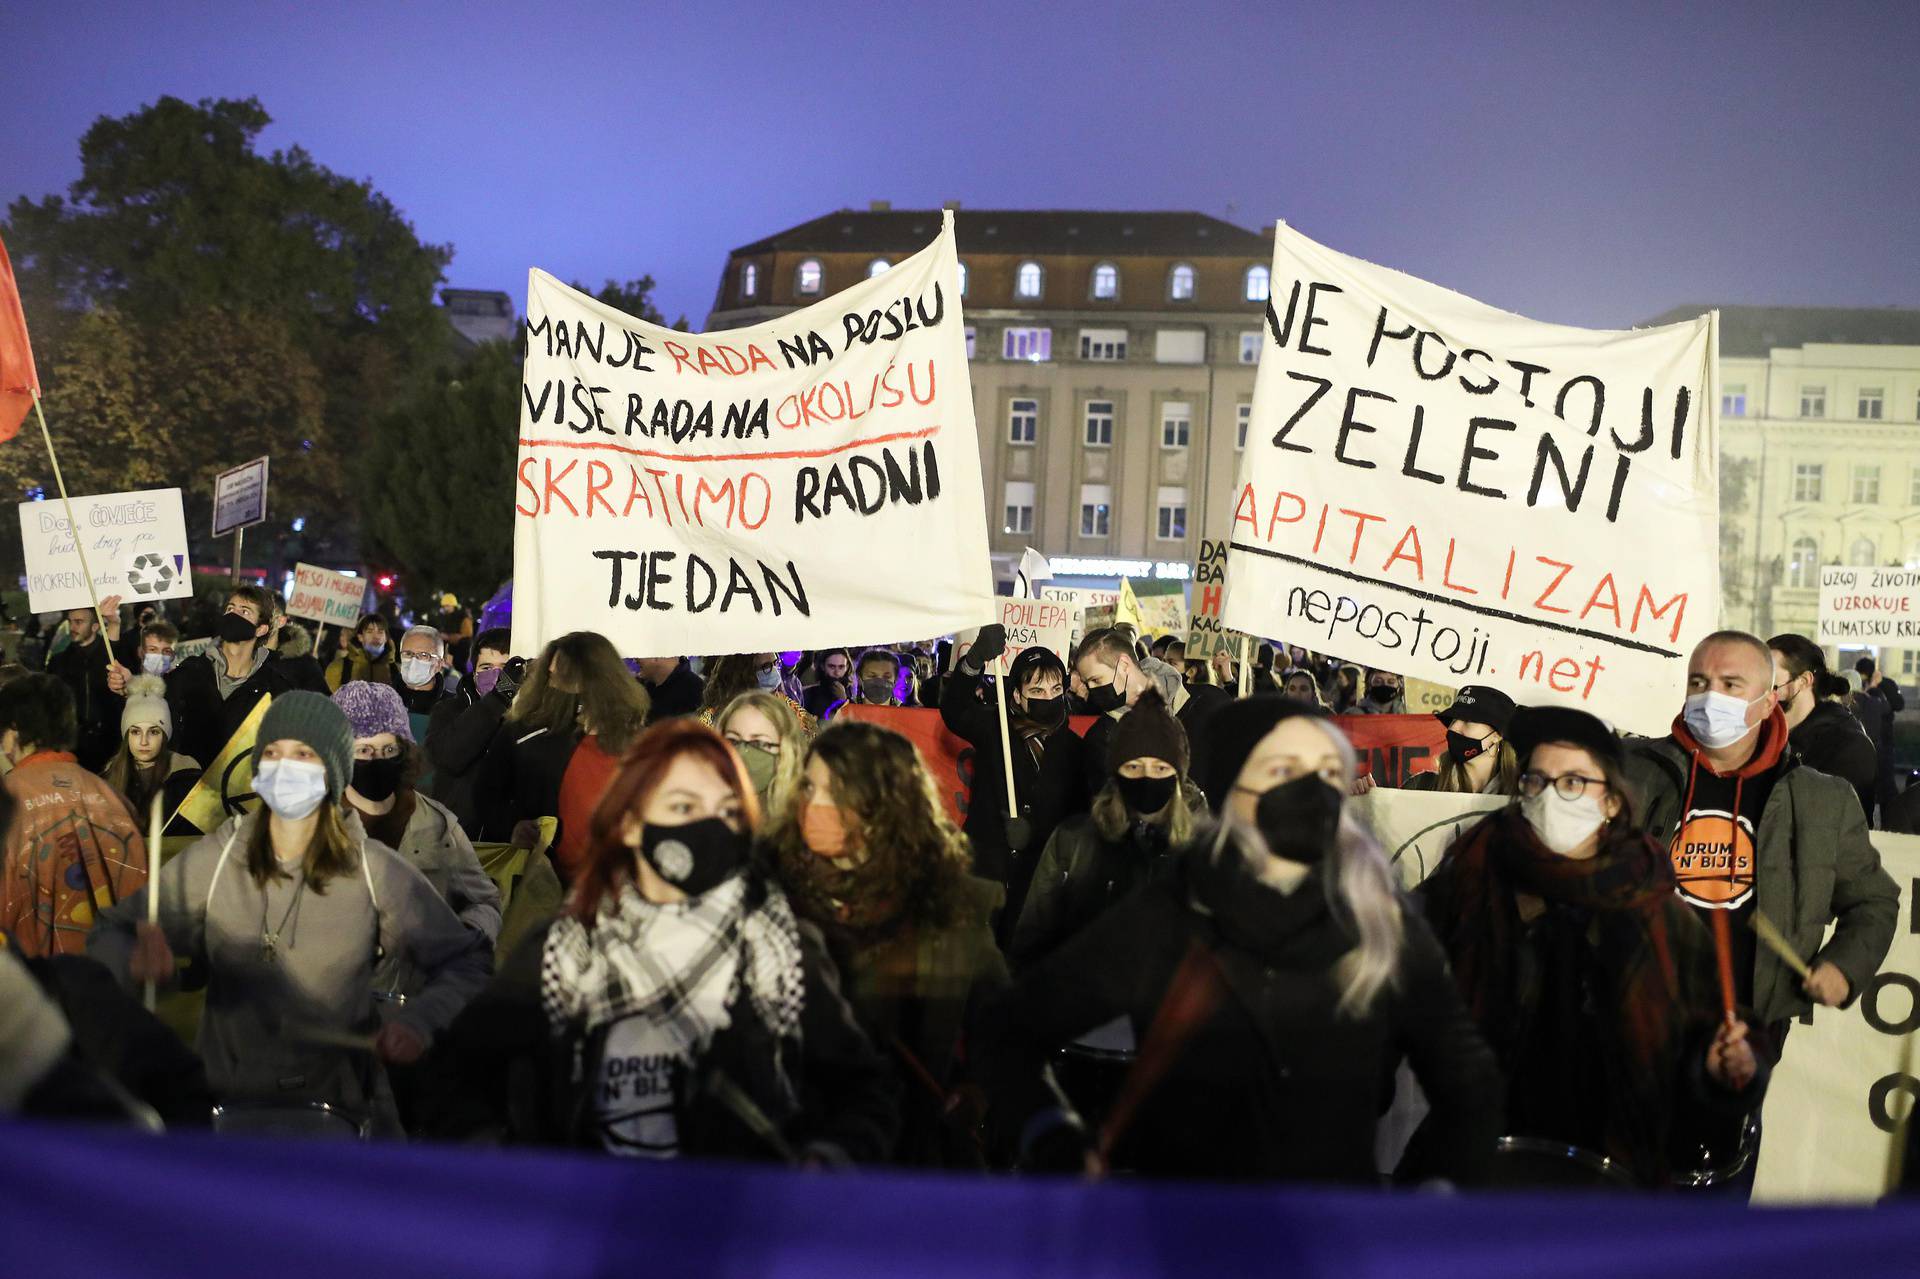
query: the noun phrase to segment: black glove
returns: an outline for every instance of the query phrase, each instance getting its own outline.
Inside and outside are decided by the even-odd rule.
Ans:
[[[500,697],[508,703],[512,702],[525,676],[527,660],[521,657],[513,657],[501,669],[492,695]]]
[[[1003,625],[991,624],[981,629],[972,647],[964,659],[966,665],[978,671],[985,671],[989,665],[1000,657],[1006,650],[1006,632]]]

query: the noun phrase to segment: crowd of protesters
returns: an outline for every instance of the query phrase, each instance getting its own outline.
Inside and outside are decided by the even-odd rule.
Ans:
[[[1761,1100],[1794,1020],[1856,998],[1890,948],[1900,903],[1867,832],[1920,826],[1920,798],[1893,785],[1898,686],[1869,662],[1841,677],[1807,638],[1713,634],[1691,654],[1670,735],[1630,739],[1584,711],[1524,706],[1499,687],[1465,687],[1437,714],[1446,746],[1407,789],[1499,797],[1410,893],[1351,799],[1371,786],[1345,717],[1407,713],[1402,677],[1279,643],[1188,659],[1183,642],[1096,629],[1065,656],[1030,647],[1005,664],[1005,632],[854,650],[626,658],[602,635],[577,632],[526,653],[452,604],[414,625],[377,613],[322,646],[270,590],[238,585],[188,644],[160,610],[74,610],[52,636],[8,625],[0,688],[5,874],[0,883],[0,1110],[191,1127],[331,1128],[361,1136],[568,1145],[620,1155],[1332,1182],[1479,1185],[1542,1177],[1512,1157],[1545,1143],[1620,1185],[1745,1184]],[[960,823],[914,744],[872,709],[920,707],[972,748],[971,795]],[[138,999],[149,983],[165,996],[204,991],[191,1052]],[[1753,936],[1763,915],[1805,962],[1805,977]],[[155,872],[154,817],[178,850]]]

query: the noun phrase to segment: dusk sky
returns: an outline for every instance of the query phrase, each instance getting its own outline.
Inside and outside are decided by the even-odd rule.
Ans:
[[[962,204],[966,207],[1196,209],[1254,227],[1281,217],[1322,242],[1543,319],[1597,326],[1629,325],[1684,301],[1920,306],[1920,4],[1286,4],[1282,3],[837,5],[380,3],[293,5],[13,1],[9,5],[0,198],[61,192],[78,173],[78,137],[96,116],[125,114],[160,97],[257,96],[274,118],[265,146],[303,145],[332,170],[370,180],[402,208],[423,238],[455,246],[448,284],[508,290],[522,307],[528,266],[590,281],[653,273],[662,311],[703,324],[727,250],[838,207]]]

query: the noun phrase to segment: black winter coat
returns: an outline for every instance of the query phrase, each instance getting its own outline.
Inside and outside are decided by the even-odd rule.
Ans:
[[[1043,1110],[1067,1105],[1046,1083],[1042,1069],[1053,1050],[1123,1015],[1142,1043],[1184,958],[1196,947],[1216,961],[1225,983],[1220,1003],[1187,1041],[1115,1150],[1116,1161],[1150,1175],[1376,1184],[1374,1137],[1398,1061],[1407,1057],[1432,1107],[1435,1167],[1406,1171],[1471,1184],[1484,1178],[1502,1123],[1502,1085],[1492,1054],[1467,1015],[1436,940],[1416,908],[1401,903],[1404,942],[1397,980],[1357,1019],[1338,1013],[1333,967],[1354,941],[1335,919],[1316,875],[1285,897],[1240,870],[1233,854],[1216,866],[1203,839],[1171,860],[1165,871],[1015,983],[982,1017],[978,1048],[1002,1134],[1019,1132]]]
[[[1878,756],[1873,742],[1852,712],[1839,704],[1824,700],[1816,700],[1806,719],[1788,734],[1791,746],[1807,765],[1819,771],[1845,780],[1860,794],[1864,812],[1872,813],[1879,767]]]
[[[1022,973],[1047,957],[1144,884],[1169,853],[1163,828],[1135,821],[1118,841],[1103,838],[1091,814],[1080,814],[1059,825],[1045,847],[1023,908],[1012,930],[1008,958],[1015,970]],[[1203,811],[1205,802],[1196,785],[1187,782],[1186,797],[1196,811]]]
[[[657,723],[668,718],[697,714],[704,704],[705,681],[683,660],[658,687],[643,682],[650,695],[649,723]]]
[[[464,695],[448,698],[434,707],[430,715],[425,749],[434,773],[427,793],[452,811],[471,840],[483,839],[482,807],[479,799],[481,769],[512,700],[497,693],[471,700]]]
[[[84,648],[70,645],[47,663],[47,673],[61,680],[73,694],[78,722],[78,740],[74,752],[80,765],[89,771],[99,773],[118,750],[120,737],[119,726],[125,699],[113,693],[109,685],[108,659],[110,650],[103,640],[98,639]]]
[[[582,736],[577,730],[557,734],[545,729],[526,730],[525,725],[501,722],[480,765],[478,800],[483,839],[493,842],[508,842],[518,821],[558,816],[560,790],[568,766]]]
[[[898,1097],[886,1063],[852,1017],[816,928],[801,922],[805,989],[799,1041],[778,1042],[747,1006],[735,1004],[731,1024],[715,1036],[697,1065],[674,1074],[675,1116],[680,1152],[687,1157],[777,1159],[779,1153],[712,1094],[711,1082],[721,1076],[748,1095],[793,1151],[862,1163],[883,1161],[896,1138]],[[608,1028],[583,1036],[553,1034],[540,997],[541,960],[550,922],[530,932],[485,989],[437,1039],[429,1062],[425,1128],[434,1136],[459,1139],[492,1134],[510,1141],[597,1149],[592,1081],[598,1079]],[[784,1070],[785,1086],[774,1076]]]
[[[1046,736],[1041,761],[1036,765],[1031,752],[1017,737],[1013,754],[1015,794],[1030,831],[1024,849],[1009,850],[1007,835],[1007,802],[998,703],[977,697],[982,681],[956,672],[943,678],[940,712],[947,729],[973,747],[973,780],[964,828],[972,843],[975,875],[1004,884],[1008,891],[1000,935],[1005,936],[1019,914],[1039,856],[1056,827],[1066,818],[1086,810],[1088,802],[1083,763],[1084,743],[1066,724]]]
[[[213,663],[223,659],[217,647],[211,653],[195,656],[177,665],[167,678],[167,699],[174,723],[172,750],[190,757],[205,769],[238,730],[262,696],[279,696],[294,689],[278,661],[270,658],[226,698],[221,697]]]

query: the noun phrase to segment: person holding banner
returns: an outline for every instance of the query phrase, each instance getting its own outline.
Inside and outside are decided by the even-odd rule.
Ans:
[[[1109,782],[1093,800],[1090,812],[1073,816],[1059,826],[1045,845],[1013,934],[1008,956],[1017,972],[1033,967],[1146,881],[1172,850],[1184,847],[1208,813],[1207,801],[1189,775],[1189,744],[1184,730],[1166,710],[1157,692],[1149,690],[1119,722],[1109,743],[1114,768]]]
[[[432,770],[432,781],[425,787],[430,795],[453,811],[471,840],[480,838],[481,826],[478,792],[480,766],[511,704],[527,662],[511,657],[510,633],[502,627],[479,632],[472,641],[474,654],[473,669],[462,680],[456,694],[438,703],[430,714],[424,747]]]
[[[1520,803],[1489,815],[1462,834],[1417,893],[1445,950],[1461,993],[1507,1078],[1508,1134],[1560,1143],[1611,1159],[1642,1187],[1669,1186],[1676,1158],[1708,1146],[1723,1161],[1740,1152],[1734,1135],[1764,1094],[1766,1073],[1743,1020],[1720,1005],[1714,946],[1707,930],[1676,894],[1673,866],[1664,848],[1637,823],[1620,742],[1596,717],[1573,709],[1535,708],[1511,716],[1509,741],[1521,758]]]
[[[1219,824],[1176,853],[1170,867],[1019,980],[983,1017],[977,1043],[997,1110],[996,1130],[1018,1138],[1023,1162],[1048,1168],[1081,1169],[1092,1141],[1042,1071],[1052,1051],[1122,1016],[1162,1070],[1151,1092],[1135,1093],[1130,1126],[1102,1134],[1115,1162],[1149,1175],[1376,1184],[1375,1143],[1383,1091],[1404,1055],[1432,1107],[1425,1163],[1402,1166],[1405,1176],[1473,1184],[1485,1178],[1502,1123],[1500,1078],[1491,1053],[1470,1020],[1429,927],[1405,908],[1393,867],[1344,803],[1358,761],[1329,717],[1271,695],[1235,702],[1214,716],[1201,748],[1200,788],[1229,797]]]
[[[119,703],[111,686],[110,673],[115,664],[108,641],[101,636],[99,618],[91,607],[70,610],[65,614],[71,640],[68,646],[48,660],[45,672],[60,679],[73,694],[80,733],[73,750],[82,767],[97,774],[116,750]],[[113,609],[114,628],[117,632],[119,600],[115,596],[101,602],[101,609]]]
[[[588,858],[564,914],[531,932],[440,1042],[431,1066],[430,1131],[449,1138],[501,1133],[511,1140],[569,1145],[637,1158],[732,1157],[826,1166],[885,1159],[897,1130],[896,1092],[885,1062],[853,1019],[815,928],[798,920],[781,887],[752,856],[759,810],[741,764],[717,733],[691,719],[676,717],[641,734],[592,814]]]
[[[1753,1006],[1778,1043],[1791,1021],[1818,1004],[1835,1008],[1851,1003],[1879,969],[1899,923],[1899,889],[1882,867],[1857,796],[1848,783],[1805,766],[1789,747],[1789,729],[1773,693],[1773,654],[1763,641],[1743,632],[1721,631],[1703,638],[1689,658],[1685,704],[1668,738],[1635,740],[1628,756],[1628,773],[1646,807],[1645,828],[1669,847],[1681,897],[1701,912],[1734,912],[1735,976],[1739,1003]],[[1783,930],[1812,971],[1802,982],[1773,951],[1757,947],[1746,921],[1758,911]],[[1838,921],[1831,939],[1822,940],[1832,921]]]
[[[1007,886],[1007,906],[997,929],[1002,937],[1010,937],[1035,872],[1036,858],[1062,822],[1085,811],[1088,799],[1082,741],[1068,725],[1065,666],[1057,655],[1042,646],[1023,649],[1008,671],[1008,723],[1015,745],[1013,752],[1014,792],[1019,805],[1021,825],[1009,830],[1001,719],[997,702],[982,696],[984,673],[998,662],[1006,647],[1005,627],[997,623],[982,628],[972,646],[941,685],[940,715],[948,730],[968,743],[974,750],[973,787],[964,826],[972,845],[974,873]]]
[[[368,613],[360,618],[348,642],[326,669],[326,677],[330,689],[336,691],[344,683],[359,680],[391,684],[394,678],[394,662],[390,654],[388,622],[379,613]]]
[[[487,980],[492,952],[485,936],[462,925],[424,876],[387,847],[371,839],[344,799],[352,768],[352,730],[341,709],[316,694],[294,690],[276,698],[262,718],[255,745],[253,783],[264,806],[227,822],[165,864],[158,878],[158,924],[149,922],[145,889],[104,912],[87,950],[128,983],[176,981],[176,955],[197,961],[209,984],[198,1044],[213,1090],[226,1102],[279,1107],[329,1103],[386,1136],[400,1133],[384,1065],[414,1063]],[[419,989],[383,1028],[374,1010],[375,973],[384,961],[401,958],[422,975]]]
[[[0,687],[0,754],[10,766],[3,783],[13,805],[0,848],[0,942],[28,957],[81,954],[101,911],[134,895],[149,877],[149,853],[142,829],[123,796],[94,774],[80,767],[72,751],[78,731],[73,697],[64,683],[49,674],[26,674]]]
[[[199,763],[170,749],[173,728],[170,708],[166,702],[164,680],[144,673],[130,679],[121,720],[122,744],[101,775],[108,784],[127,798],[136,816],[146,814],[156,794],[160,796],[164,813],[174,814],[203,773]],[[170,834],[201,834],[179,818]]]
[[[960,1102],[968,1079],[962,1055],[963,1037],[980,1001],[1007,983],[1007,969],[990,929],[991,914],[1004,901],[1000,886],[970,876],[967,838],[954,826],[914,745],[897,731],[842,717],[823,730],[809,749],[799,794],[766,836],[781,877],[799,915],[822,929],[859,1022],[892,1061],[904,1092],[896,1162],[926,1167],[980,1167],[985,1159],[975,1136],[978,1108]]]
[[[1505,732],[1517,709],[1511,697],[1488,686],[1465,686],[1460,689],[1451,705],[1433,714],[1446,728],[1446,749],[1439,757],[1436,770],[1414,774],[1403,789],[1452,793],[1516,795],[1520,761]]]

